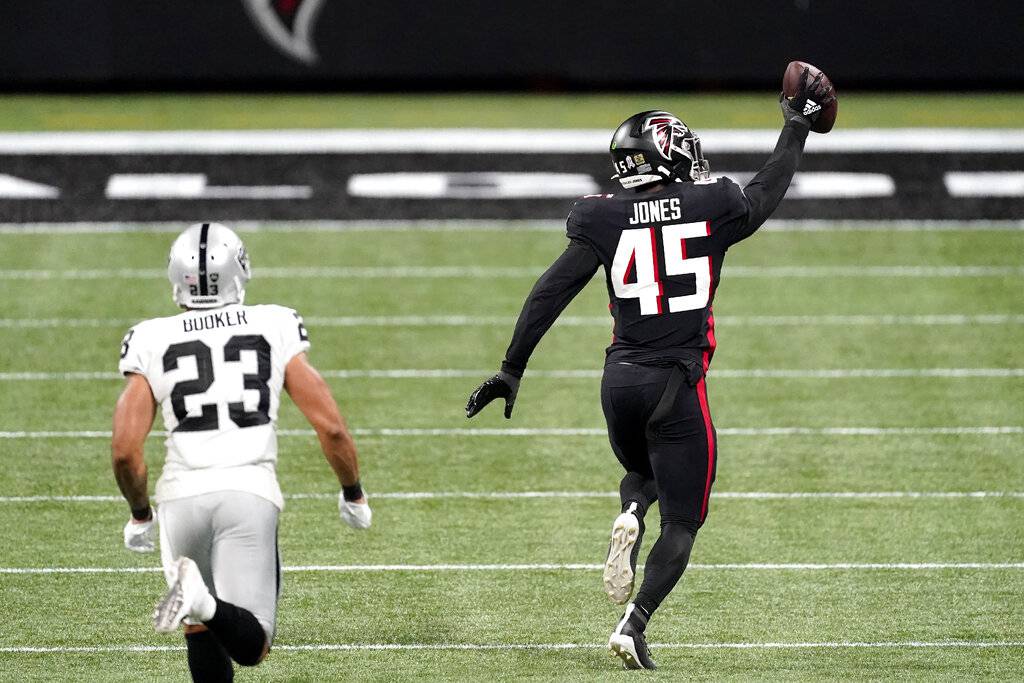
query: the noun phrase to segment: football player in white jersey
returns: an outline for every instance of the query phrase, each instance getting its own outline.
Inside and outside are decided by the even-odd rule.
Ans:
[[[213,681],[233,679],[233,660],[243,666],[257,665],[267,654],[274,634],[281,568],[277,548],[277,521],[284,502],[276,477],[277,444],[276,425],[282,387],[316,430],[323,452],[340,481],[339,508],[342,521],[359,530],[371,526],[371,511],[360,485],[356,447],[326,383],[306,358],[310,344],[301,318],[291,309],[273,305],[243,305],[245,285],[251,276],[247,253],[237,234],[222,225],[206,223],[189,226],[171,246],[168,267],[174,302],[185,311],[176,316],[143,321],[127,332],[121,348],[119,368],[127,380],[114,412],[112,459],[115,478],[132,511],[123,535],[127,549],[144,553],[154,550],[154,523],[159,522],[161,559],[169,590],[154,612],[154,625],[158,632],[173,632],[184,620],[189,666],[194,680]],[[156,487],[156,519],[149,500],[143,448],[159,405],[166,430],[167,459]]]

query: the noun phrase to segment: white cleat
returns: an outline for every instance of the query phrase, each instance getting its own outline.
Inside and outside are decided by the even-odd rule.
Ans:
[[[634,592],[635,571],[632,565],[632,553],[640,534],[640,522],[630,510],[621,514],[614,520],[603,576],[604,590],[613,603],[621,605],[626,603]]]
[[[203,580],[198,566],[190,558],[182,557],[176,563],[173,569],[174,581],[163,598],[157,605],[153,613],[154,629],[160,633],[172,633],[179,627],[183,619],[191,614],[200,603],[210,597],[208,589]]]

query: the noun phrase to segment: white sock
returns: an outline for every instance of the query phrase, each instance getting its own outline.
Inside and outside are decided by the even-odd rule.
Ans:
[[[198,595],[193,603],[189,616],[193,621],[200,622],[204,622],[212,619],[216,611],[216,601],[204,584],[202,592]]]

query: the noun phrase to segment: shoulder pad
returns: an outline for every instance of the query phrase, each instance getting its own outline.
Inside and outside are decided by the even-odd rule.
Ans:
[[[600,194],[586,195],[577,199],[574,203],[567,220],[571,223],[580,223],[591,213],[599,208],[603,204],[602,200],[606,200],[614,198],[614,194]]]

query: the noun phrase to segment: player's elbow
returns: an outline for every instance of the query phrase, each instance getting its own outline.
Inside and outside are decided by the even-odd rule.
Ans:
[[[347,444],[352,442],[352,438],[350,433],[342,421],[333,421],[321,426],[319,431],[322,439],[331,443],[340,445]]]
[[[131,441],[115,433],[111,443],[111,451],[112,461],[115,466],[123,466],[130,463],[133,459],[135,450]]]
[[[115,469],[122,470],[135,469],[141,460],[141,454],[138,448],[128,443],[122,443],[115,440],[112,445],[111,453],[112,463]]]

